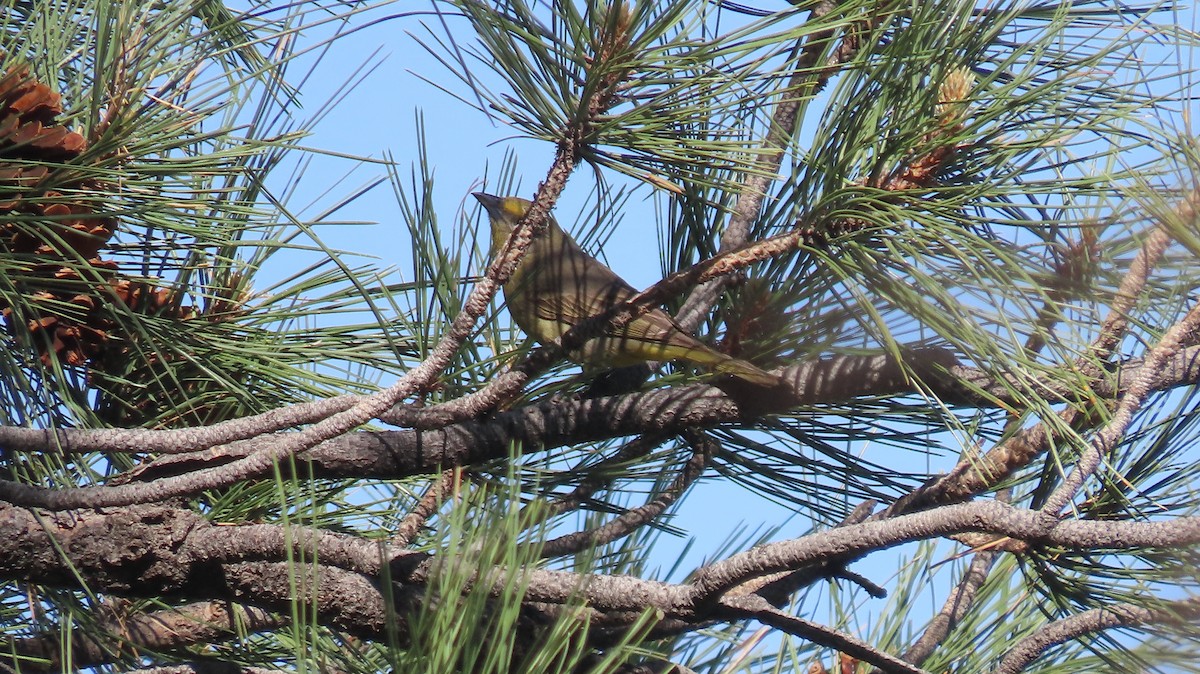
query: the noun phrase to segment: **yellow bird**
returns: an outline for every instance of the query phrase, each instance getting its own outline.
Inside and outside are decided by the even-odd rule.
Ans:
[[[637,291],[609,268],[585,252],[551,217],[545,234],[534,241],[503,289],[509,312],[519,327],[543,345],[560,337],[572,327],[634,296]],[[713,350],[687,333],[665,312],[656,308],[617,329],[610,328],[567,355],[577,363],[608,367],[621,367],[648,361],[682,360],[698,364],[718,373],[731,375],[759,386],[773,387],[781,384],[781,379],[747,362]],[[525,199],[474,193],[489,215],[491,226],[491,257],[495,257],[531,204]]]

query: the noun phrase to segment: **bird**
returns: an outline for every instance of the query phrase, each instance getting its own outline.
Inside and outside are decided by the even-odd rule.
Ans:
[[[574,326],[602,313],[634,296],[637,291],[611,269],[584,251],[550,215],[545,233],[533,241],[502,289],[509,314],[522,330],[543,345],[553,342]],[[616,368],[651,361],[681,360],[699,365],[719,374],[730,375],[760,387],[774,387],[783,383],[780,378],[749,363],[712,349],[683,330],[672,317],[656,307],[618,328],[611,327],[566,355],[580,365]],[[532,202],[515,196],[503,197],[477,192],[472,195],[479,201],[489,216],[491,231],[490,257],[495,259],[517,223],[525,216]]]

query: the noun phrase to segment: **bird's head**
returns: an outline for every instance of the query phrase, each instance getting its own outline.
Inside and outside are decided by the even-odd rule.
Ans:
[[[479,192],[472,195],[477,199],[488,213],[492,231],[491,250],[493,257],[508,237],[517,223],[526,215],[532,202],[518,197],[501,197]]]
[[[510,231],[523,216],[528,212],[531,202],[525,199],[517,197],[501,197],[479,192],[472,194],[486,210],[493,225],[498,221],[505,223]]]

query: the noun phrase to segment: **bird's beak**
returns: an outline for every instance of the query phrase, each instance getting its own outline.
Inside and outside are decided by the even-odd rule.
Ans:
[[[481,204],[490,215],[500,217],[503,212],[501,205],[503,199],[500,197],[480,192],[477,192],[472,194]]]

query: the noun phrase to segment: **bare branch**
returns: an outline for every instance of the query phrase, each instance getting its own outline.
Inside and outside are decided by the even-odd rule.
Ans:
[[[448,356],[440,363],[432,357],[392,386],[378,393],[362,398],[351,407],[297,433],[277,437],[277,441],[231,463],[153,482],[112,487],[84,487],[67,490],[46,489],[9,481],[0,481],[0,498],[11,503],[57,510],[121,506],[139,503],[152,503],[230,485],[264,473],[274,464],[332,438],[337,437],[371,420],[436,376],[449,360]]]
[[[1152,608],[1130,604],[1122,604],[1089,610],[1049,624],[1017,643],[1004,657],[993,674],[1018,674],[1049,648],[1084,635],[1117,627],[1129,627],[1152,624],[1178,624],[1200,618],[1200,598],[1191,598],[1166,603],[1162,607]]]
[[[720,448],[717,441],[696,430],[688,430],[686,434],[694,450],[692,455],[669,486],[643,506],[629,510],[605,524],[594,529],[567,534],[546,542],[541,548],[543,557],[555,557],[573,554],[608,543],[628,535],[657,517],[678,500],[691,484],[700,477],[714,453]]]
[[[93,451],[132,454],[142,453],[165,454],[190,452],[249,438],[318,421],[350,408],[364,396],[344,395],[331,398],[279,408],[261,414],[200,427],[157,430],[135,429],[43,429],[8,426],[0,426],[0,444],[12,451],[54,451],[64,453]]]
[[[761,596],[773,605],[781,606],[787,602],[797,590],[808,586],[820,579],[835,577],[846,571],[844,562],[836,558],[829,558],[817,564],[809,565],[797,571],[777,573],[755,578],[732,589],[729,594],[755,594]],[[861,503],[834,528],[840,528],[858,524],[868,519],[879,504],[873,500],[868,500]]]
[[[1200,517],[1180,518],[1168,521],[1133,522],[1060,520],[1040,512],[1017,508],[998,502],[983,502],[944,506],[936,509],[814,533],[799,539],[762,545],[696,571],[693,583],[694,602],[704,603],[751,579],[768,574],[791,570],[822,561],[831,556],[852,557],[868,551],[886,549],[902,543],[971,531],[1004,535],[1020,540],[1064,547],[1102,549],[1140,547],[1179,547],[1200,542]]]
[[[904,365],[889,356],[844,357],[810,361],[787,369],[782,374],[797,383],[790,400],[784,395],[737,399],[713,386],[698,384],[604,398],[552,400],[496,415],[486,421],[470,421],[431,431],[358,432],[327,442],[299,455],[314,476],[324,478],[394,478],[428,474],[442,468],[506,457],[513,442],[527,451],[547,450],[587,441],[642,434],[658,437],[687,429],[752,422],[756,414],[774,413],[774,404],[789,410],[793,405],[843,401],[858,395],[905,394],[915,392],[904,372],[913,370],[943,401],[982,406],[989,399],[988,381],[1001,397],[1004,387],[979,370],[958,366],[949,352],[934,349],[910,352]],[[151,479],[230,461],[253,452],[259,443],[274,442],[274,435],[194,454],[164,457],[131,472],[126,479]],[[1200,346],[1183,350],[1152,379],[1155,390],[1194,384],[1200,379]],[[929,492],[944,488],[947,500],[959,493],[948,486],[970,487],[990,471],[986,457],[958,466]],[[1101,390],[1111,397],[1122,394],[1130,382],[1145,372],[1142,358],[1129,361]],[[83,436],[89,431],[70,431]]]
[[[986,580],[993,565],[1000,553],[994,549],[975,553],[967,570],[956,586],[951,590],[938,614],[934,616],[922,634],[901,657],[904,661],[919,665],[924,662],[945,639],[951,630],[962,620],[973,605],[976,596],[980,588]]]
[[[431,516],[435,514],[447,497],[456,490],[460,474],[459,469],[451,469],[445,471],[432,482],[419,502],[403,519],[397,527],[392,539],[392,545],[396,548],[402,548],[407,546],[419,530]]]
[[[1126,331],[1130,312],[1141,295],[1152,271],[1171,242],[1171,237],[1166,227],[1160,224],[1152,229],[1124,277],[1114,297],[1113,305],[1100,330],[1100,335],[1092,345],[1089,355],[1097,361],[1107,360]],[[1180,202],[1177,208],[1177,216],[1191,222],[1196,219],[1195,204],[1200,197],[1200,192],[1193,191],[1189,197]]]
[[[59,658],[62,653],[69,651],[73,667],[86,668],[137,658],[141,651],[165,651],[198,644],[209,644],[236,638],[241,634],[276,628],[289,623],[286,619],[258,608],[226,602],[207,601],[185,605],[174,609],[115,616],[101,620],[94,629],[82,630],[57,629],[29,638],[7,638],[8,643],[0,648],[0,671],[48,672],[60,671],[63,665]],[[72,635],[69,648],[61,642],[65,634]]]
[[[890,674],[928,674],[925,670],[874,648],[870,645],[848,634],[786,613],[776,608],[764,599],[755,595],[745,595],[733,597],[723,597],[719,602],[724,614],[730,617],[754,619],[788,633],[804,638],[817,644],[832,648],[875,666]]]
[[[747,172],[736,203],[721,239],[720,250],[724,252],[740,248],[748,242],[751,225],[758,217],[774,175],[780,168],[788,145],[795,133],[802,104],[822,89],[839,65],[848,61],[857,53],[859,46],[848,39],[830,55],[821,68],[815,68],[836,37],[836,26],[811,33],[798,50],[798,55],[791,76],[780,90],[781,97],[772,114],[767,134],[759,153],[756,172]],[[689,330],[695,330],[723,290],[724,283],[712,282],[695,287],[676,316],[680,324]],[[838,9],[839,3],[832,0],[826,0],[817,4],[810,13],[809,22],[816,22]]]
[[[888,594],[885,588],[862,575],[858,573],[844,569],[840,569],[832,574],[831,577],[848,581],[857,585],[874,598],[879,599],[886,598]]]
[[[322,444],[300,455],[318,477],[393,478],[426,474],[446,466],[462,465],[505,456],[512,441],[520,442],[523,447],[547,449],[583,441],[644,433],[675,433],[685,428],[744,422],[751,419],[731,396],[713,387],[701,384],[607,398],[548,402],[500,414],[485,422],[468,422],[435,431],[405,431],[351,434]],[[905,367],[886,355],[816,360],[788,368],[783,374],[796,383],[790,399],[785,396],[762,396],[752,401],[756,405],[830,402],[858,395],[911,392],[913,386],[904,376]],[[1200,346],[1182,350],[1150,371],[1142,358],[1130,360],[1108,386],[1095,389],[1112,397],[1124,393],[1131,382],[1144,377],[1153,390],[1195,384],[1200,377]],[[979,401],[984,372],[955,365],[951,354],[937,350],[913,351],[907,367],[923,368],[930,374],[926,380],[944,400]],[[195,454],[167,457],[134,471],[139,478],[186,473],[255,455],[259,447],[278,444],[281,436],[273,435]],[[80,487],[84,495],[70,496],[76,489],[52,493],[33,487],[0,481],[0,491],[10,502],[62,510],[117,487]],[[928,492],[955,499],[954,484],[963,489],[978,485],[982,475],[995,477],[985,457],[957,468]],[[47,435],[37,430],[0,426],[0,437],[17,438],[26,443],[45,441]],[[57,431],[73,446],[86,444],[92,430]],[[259,477],[271,469],[269,465],[245,478]],[[764,414],[772,409],[753,409]],[[948,368],[955,378],[945,377]]]

